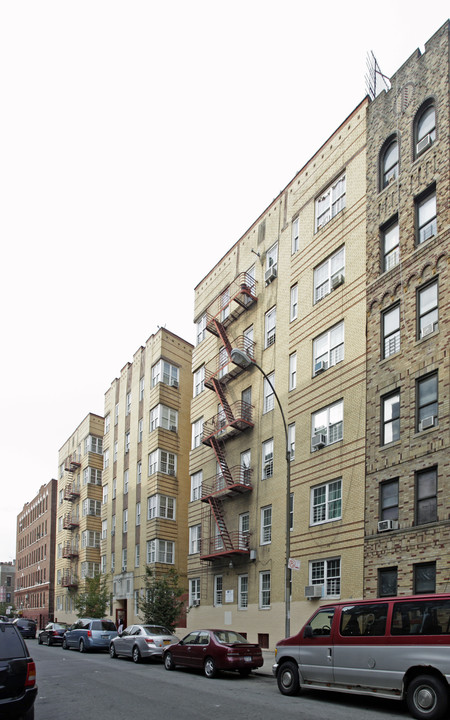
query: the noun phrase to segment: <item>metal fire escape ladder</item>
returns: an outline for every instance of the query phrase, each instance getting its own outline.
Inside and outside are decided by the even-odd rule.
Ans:
[[[232,486],[234,482],[232,474],[226,461],[224,446],[225,445],[216,438],[211,438],[211,447],[212,447],[221,471],[221,473],[227,485]]]
[[[218,497],[211,496],[208,501],[222,541],[224,550],[232,550],[234,549],[232,541],[224,520],[222,508],[222,502]]]

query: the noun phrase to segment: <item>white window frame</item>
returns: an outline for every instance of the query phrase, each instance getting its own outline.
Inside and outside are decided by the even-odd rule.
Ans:
[[[195,604],[200,603],[201,597],[201,588],[200,577],[195,578],[191,578],[189,581],[189,606],[191,607]]]
[[[202,488],[203,474],[202,470],[199,471],[191,475],[191,480],[190,501],[192,502],[200,499],[202,495]]]
[[[126,415],[129,415],[131,411],[131,392],[128,392],[126,395]]]
[[[189,527],[189,555],[197,554],[201,552],[201,524],[197,524]]]
[[[162,428],[174,432],[178,432],[178,411],[161,403],[150,410],[150,432],[152,432],[158,428]]]
[[[264,347],[267,348],[275,343],[276,335],[276,306],[274,306],[265,313],[265,332]]]
[[[323,598],[332,599],[336,599],[340,597],[340,589],[342,574],[342,565],[340,557],[335,557],[323,560],[311,560],[309,563],[309,585],[323,585]]]
[[[332,182],[316,200],[315,205],[315,230],[316,232],[326,225],[330,221],[340,212],[346,207],[346,175],[344,171],[333,183]]]
[[[101,501],[92,499],[87,497],[83,502],[82,507],[82,517],[90,516],[94,516],[98,517],[101,516]]]
[[[420,200],[416,200],[417,226],[417,243],[418,245],[422,244],[431,238],[437,236],[437,199],[436,190],[435,188],[423,195]]]
[[[272,536],[272,505],[267,505],[269,506],[262,507],[260,513],[261,520],[260,531],[260,545],[266,545],[271,544]]]
[[[202,442],[203,434],[203,424],[204,420],[202,416],[192,424],[192,449],[194,449],[201,446]]]
[[[248,610],[248,599],[249,579],[248,574],[238,575],[238,610]]]
[[[125,434],[125,453],[128,453],[130,449],[130,439],[131,435],[129,431],[128,430]]]
[[[278,254],[278,242],[276,242],[266,251],[266,271],[272,268],[277,272]]]
[[[274,388],[275,380],[275,373],[273,372],[263,378],[263,414],[270,412],[274,409],[275,399],[274,390],[273,392],[272,385]]]
[[[291,233],[291,253],[293,254],[299,250],[299,217],[292,220]]]
[[[177,455],[159,448],[158,449],[149,454],[148,471],[149,476],[157,472],[159,472],[175,477],[177,470]]]
[[[196,345],[198,345],[204,340],[206,336],[207,317],[205,312],[199,319],[196,324]]]
[[[122,572],[126,572],[127,568],[128,561],[127,560],[127,548],[123,548],[122,551]]]
[[[343,414],[344,410],[343,401],[342,399],[312,414],[312,437],[318,434],[322,434],[326,436],[326,444],[327,446],[343,440]]]
[[[274,449],[274,442],[272,437],[262,443],[262,480],[267,479],[273,476],[274,472],[274,457],[273,453]]]
[[[137,569],[140,565],[140,543],[136,543],[135,546],[135,566]]]
[[[154,539],[147,541],[147,564],[153,564],[157,563],[174,565],[175,561],[175,545],[174,541],[162,540],[158,538],[154,538]]]
[[[105,448],[103,455],[103,469],[105,469],[109,467],[109,448]]]
[[[205,370],[205,366],[203,365],[194,372],[194,383],[193,381],[194,389],[194,397],[197,397],[204,390]]]
[[[397,304],[382,313],[381,317],[382,329],[382,357],[386,358],[393,354],[399,352],[401,340],[400,327],[400,305]],[[395,323],[389,331],[387,331],[387,323],[392,321]]]
[[[115,570],[115,551],[111,552],[111,572],[114,572]]]
[[[270,609],[271,605],[271,572],[266,570],[259,572],[259,609]]]
[[[139,384],[139,401],[141,401],[144,399],[145,383],[145,378],[143,375],[140,379]]]
[[[288,425],[288,441],[290,452],[290,461],[292,462],[295,458],[295,435],[296,433],[295,422]]]
[[[298,316],[298,283],[297,283],[291,287],[290,292],[290,322],[294,321]]]
[[[153,365],[151,369],[152,375],[152,387],[154,387],[160,382],[161,382],[170,386],[178,387],[179,383],[179,368],[171,363],[161,358],[158,362]]]
[[[123,533],[127,533],[128,531],[128,508],[125,508],[123,511],[123,516],[122,529]]]
[[[124,470],[123,481],[123,493],[124,495],[128,494],[129,482],[129,469],[125,469],[127,470]]]
[[[140,459],[137,463],[137,481],[136,479],[137,484],[140,484],[142,480],[142,462]]]
[[[223,575],[214,575],[214,606],[222,606],[223,602]]]
[[[333,291],[333,280],[341,275],[345,278],[345,246],[341,246],[337,251],[333,253],[314,269],[313,285],[314,287],[314,305]]]
[[[289,357],[289,391],[295,390],[296,386],[297,362],[297,352],[292,352]]]
[[[156,493],[156,494],[149,496],[147,500],[147,520],[151,520],[156,518],[160,518],[176,521],[176,498],[171,496]]]
[[[386,272],[398,265],[400,257],[399,236],[399,223],[397,218],[382,228],[383,272]]]
[[[135,522],[136,526],[140,526],[141,522],[141,501],[138,501],[136,504],[136,518]]]
[[[106,434],[109,432],[110,428],[110,413],[109,413],[105,416],[104,425],[104,434]]]
[[[311,488],[310,501],[310,526],[317,525],[333,522],[342,518],[342,478],[335,479]],[[339,512],[335,515],[337,506],[339,507]]]
[[[342,321],[315,338],[313,342],[313,377],[321,371],[317,369],[317,365],[321,360],[327,369],[344,360],[345,344],[345,334],[344,321]]]
[[[138,422],[138,443],[142,442],[143,438],[143,430],[144,426],[143,424],[144,422],[143,418],[140,418]]]

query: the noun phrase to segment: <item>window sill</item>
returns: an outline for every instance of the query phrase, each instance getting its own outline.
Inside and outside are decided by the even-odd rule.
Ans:
[[[401,444],[401,439],[399,438],[400,439],[391,442],[380,445],[379,449],[382,450],[389,449],[393,447],[395,447]]]
[[[419,438],[423,436],[424,435],[428,434],[433,431],[439,429],[439,423],[436,424],[431,427],[419,431],[417,430],[416,429],[413,435],[413,439]]]
[[[428,334],[423,337],[416,339],[415,343],[415,347],[416,346],[420,345],[428,340],[433,337],[434,337],[439,334],[439,328]]]
[[[392,358],[397,357],[401,355],[401,350],[391,354],[386,357],[380,359],[380,362],[379,360],[380,365],[384,364],[387,362],[392,360]]]

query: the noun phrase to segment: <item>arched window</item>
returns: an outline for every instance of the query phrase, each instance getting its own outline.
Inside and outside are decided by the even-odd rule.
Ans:
[[[435,107],[433,103],[429,102],[421,108],[417,116],[415,128],[415,139],[416,157],[422,153],[433,144],[436,138],[436,118]]]
[[[399,173],[399,152],[398,141],[396,137],[394,137],[386,143],[382,151],[381,162],[381,190],[389,184],[389,183],[397,178]]]

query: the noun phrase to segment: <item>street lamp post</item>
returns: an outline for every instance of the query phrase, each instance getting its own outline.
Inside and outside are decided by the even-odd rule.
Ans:
[[[285,436],[286,464],[286,525],[285,548],[285,637],[290,637],[290,574],[289,569],[290,547],[290,518],[291,514],[290,493],[290,453],[288,427],[280,400],[270,379],[259,365],[244,351],[237,348],[233,348],[230,353],[232,362],[245,370],[252,366],[256,367],[267,381],[276,399],[281,415],[283,421]]]

